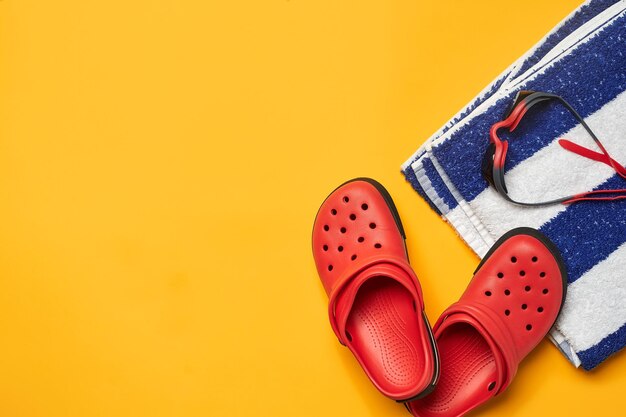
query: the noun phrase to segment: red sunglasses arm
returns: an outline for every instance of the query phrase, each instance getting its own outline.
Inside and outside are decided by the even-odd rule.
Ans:
[[[626,168],[622,166],[616,161],[612,159],[604,147],[600,143],[599,145],[603,151],[602,153],[594,151],[565,139],[560,139],[559,144],[565,149],[579,155],[595,161],[601,162],[612,167],[622,178],[626,178]]]
[[[626,199],[626,189],[614,189],[612,190],[597,190],[578,194],[574,195],[570,198],[562,202],[562,204],[568,204],[576,202],[585,201],[613,201]],[[597,194],[620,194],[622,195],[610,196],[592,197]]]

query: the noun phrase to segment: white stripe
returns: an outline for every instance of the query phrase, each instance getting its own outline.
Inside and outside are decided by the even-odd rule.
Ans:
[[[596,265],[575,282],[569,285],[566,300],[561,314],[558,319],[555,327],[569,342],[576,351],[581,351],[593,347],[607,336],[616,331],[626,323],[626,261],[626,243],[623,244],[607,258]]]
[[[452,226],[459,235],[474,252],[481,258],[486,254],[491,245],[487,244],[482,238],[475,228],[472,223],[462,211],[463,210],[453,210],[444,217]]]
[[[574,349],[564,336],[553,326],[548,336],[550,340],[554,343],[574,366],[578,368],[581,364],[581,361]]]

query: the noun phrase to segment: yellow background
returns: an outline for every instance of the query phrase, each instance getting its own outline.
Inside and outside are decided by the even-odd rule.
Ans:
[[[410,256],[424,288],[428,314],[432,320],[462,292],[478,260],[412,190],[399,173],[399,166],[421,143],[513,61],[579,4],[579,0],[507,2],[478,1],[196,0],[0,0],[0,417],[244,416],[408,416],[401,406],[382,397],[370,384],[348,351],[338,344],[327,323],[325,297],[315,271],[310,249],[310,232],[316,209],[328,192],[344,180],[362,175],[379,179],[393,194],[407,229]],[[523,364],[510,390],[482,410],[486,416],[621,415],[625,405],[626,355],[618,355],[590,375],[575,369],[546,341]]]

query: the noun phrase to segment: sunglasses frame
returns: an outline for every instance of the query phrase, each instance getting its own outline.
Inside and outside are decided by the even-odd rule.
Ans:
[[[577,120],[592,138],[602,152],[596,152],[564,139],[559,139],[559,144],[566,149],[580,155],[606,164],[612,167],[622,178],[626,179],[626,168],[611,158],[609,154],[600,141],[584,120],[565,99],[557,95],[550,93],[530,91],[520,91],[503,119],[492,126],[490,130],[490,143],[486,150],[481,169],[484,177],[496,190],[503,198],[512,203],[523,206],[534,207],[558,204],[568,204],[580,201],[608,201],[626,199],[626,189],[598,190],[581,193],[537,203],[531,203],[516,201],[509,196],[505,181],[505,172],[504,168],[508,149],[508,141],[500,139],[498,135],[498,130],[507,127],[510,133],[515,130],[528,110],[539,103],[554,100],[560,102]]]

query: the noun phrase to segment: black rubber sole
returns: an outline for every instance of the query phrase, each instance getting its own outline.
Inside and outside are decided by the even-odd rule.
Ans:
[[[366,182],[374,186],[384,199],[391,212],[397,227],[402,237],[406,256],[408,262],[409,258],[406,242],[406,235],[396,206],[390,194],[382,184],[372,178],[364,177],[358,177],[347,181],[338,186],[328,195],[322,204],[338,189],[347,184],[358,181]],[[403,403],[419,399],[424,397],[431,393],[435,388],[439,378],[440,370],[440,360],[433,332],[424,310],[422,310],[422,314],[429,337],[429,341],[434,354],[435,368],[433,378],[427,387],[421,392],[415,396],[407,399],[394,400],[399,403]]]
[[[567,292],[567,270],[559,250],[553,242],[546,236],[544,234],[533,228],[527,227],[520,227],[511,230],[502,235],[489,250],[478,265],[473,274],[474,275],[478,272],[483,265],[500,246],[511,237],[521,235],[526,235],[534,237],[542,243],[551,253],[554,257],[561,273],[563,289],[563,294],[559,311],[560,314]]]

